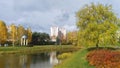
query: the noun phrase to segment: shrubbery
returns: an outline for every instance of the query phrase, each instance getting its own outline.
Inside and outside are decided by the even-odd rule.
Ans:
[[[71,53],[64,53],[59,55],[58,54],[58,59],[63,60],[68,58],[73,54]]]
[[[88,53],[87,58],[88,61],[90,65],[92,65],[96,67],[97,68],[120,68],[120,52],[118,51],[113,50],[109,50],[105,49],[107,50],[103,49],[99,49],[101,50],[94,50]]]

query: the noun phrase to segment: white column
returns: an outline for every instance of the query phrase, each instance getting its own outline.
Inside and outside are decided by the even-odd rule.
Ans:
[[[24,37],[24,44],[25,46],[26,39]]]
[[[28,39],[26,39],[26,47],[28,44]]]
[[[21,45],[22,47],[23,40],[21,37]]]

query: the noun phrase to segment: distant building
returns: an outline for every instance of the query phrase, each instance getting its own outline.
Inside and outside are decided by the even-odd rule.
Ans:
[[[64,28],[60,28],[59,31],[61,31],[62,35],[62,39],[66,39],[66,29]]]
[[[50,37],[51,37],[51,41],[56,42],[56,39],[58,35],[58,27],[52,27],[50,28],[51,32]]]
[[[66,39],[66,29],[64,28],[55,27],[51,27],[50,29],[51,31],[50,38],[51,36],[51,41],[55,42],[59,41],[59,43],[62,39]]]

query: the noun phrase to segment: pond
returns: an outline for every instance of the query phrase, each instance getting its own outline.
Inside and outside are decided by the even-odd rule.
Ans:
[[[28,54],[24,55],[26,54],[22,55],[12,54],[4,55],[0,55],[0,68],[53,68],[53,66],[57,64],[58,62],[59,64],[59,60],[57,59],[57,55],[61,53],[62,52],[58,52],[52,51],[54,52],[48,52],[33,54]]]

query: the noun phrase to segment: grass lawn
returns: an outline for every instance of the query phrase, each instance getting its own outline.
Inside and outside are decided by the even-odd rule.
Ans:
[[[95,47],[91,47],[87,49],[86,47],[86,49],[84,48],[81,49],[75,53],[73,53],[71,57],[68,58],[63,61],[61,61],[63,62],[59,64],[54,67],[55,68],[95,68],[96,65],[96,68],[115,68],[113,67],[118,68],[120,68],[120,64],[119,66],[120,62],[119,60],[120,58],[120,48],[112,47],[101,47],[97,48]],[[89,64],[88,62],[89,60]],[[95,66],[92,66],[93,65]]]
[[[25,54],[38,53],[48,51],[62,51],[67,50],[65,51],[69,50],[67,51],[71,50],[75,50],[79,49],[71,45],[43,45],[45,46],[41,46],[27,47],[0,47],[0,54]]]
[[[92,66],[90,66],[86,59],[86,54],[88,53],[87,49],[82,49],[72,55],[71,57],[65,60],[60,64],[54,67],[57,68],[95,68]]]

